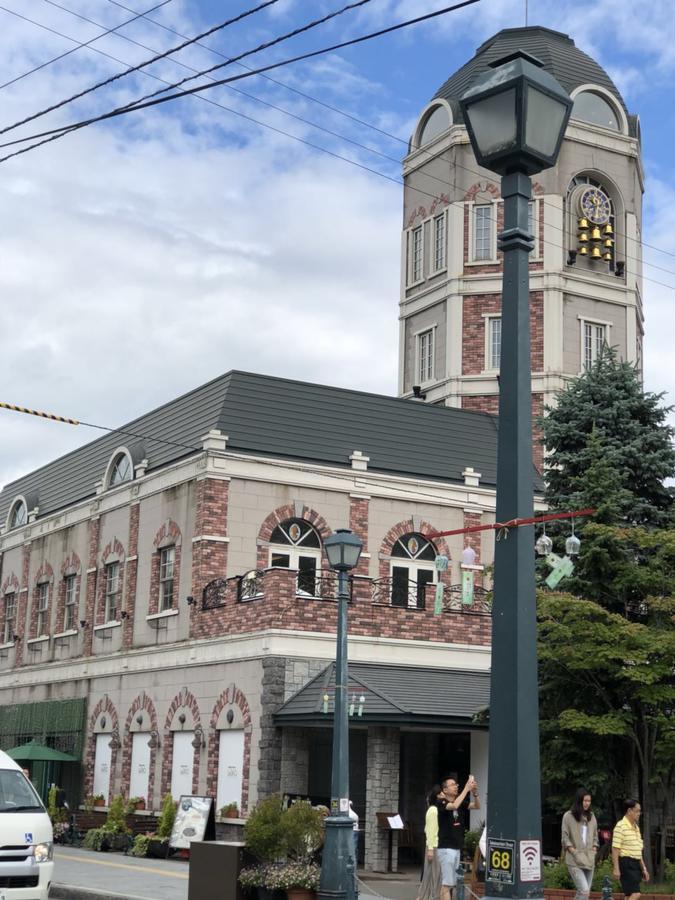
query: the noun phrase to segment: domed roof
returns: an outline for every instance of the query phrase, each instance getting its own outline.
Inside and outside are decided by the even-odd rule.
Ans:
[[[622,106],[631,124],[631,133],[635,133],[635,116],[629,116],[621,94],[603,68],[589,56],[578,48],[568,35],[540,26],[504,29],[483,43],[477,50],[475,56],[448,79],[437,92],[434,98],[443,98],[451,104],[455,123],[463,121],[458,101],[477,76],[489,68],[489,64],[520,49],[539,59],[547,71],[554,76],[568,92],[584,84],[594,84],[604,88],[611,93]]]

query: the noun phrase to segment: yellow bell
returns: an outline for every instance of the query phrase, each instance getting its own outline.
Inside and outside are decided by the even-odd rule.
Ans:
[[[604,246],[607,248],[612,248],[614,243],[612,239],[611,238],[607,238],[604,242]]]
[[[579,249],[579,251],[578,251],[580,255],[588,255],[588,248],[584,245],[582,245]]]
[[[603,256],[603,259],[606,261],[611,262],[612,258],[612,254],[610,251],[606,251]]]
[[[605,226],[604,231],[605,235],[612,235],[613,233],[613,229],[611,223],[609,223]]]
[[[600,241],[602,238],[601,232],[599,227],[597,225],[592,229],[591,236],[591,237],[593,241]]]
[[[602,258],[602,254],[600,249],[598,246],[594,246],[591,253],[591,258],[594,259],[598,259]]]
[[[579,234],[579,241],[580,243],[584,243],[588,242],[589,239],[588,234],[585,230]]]
[[[579,230],[583,230],[588,229],[589,225],[588,221],[587,219],[582,217],[578,221],[578,226]]]

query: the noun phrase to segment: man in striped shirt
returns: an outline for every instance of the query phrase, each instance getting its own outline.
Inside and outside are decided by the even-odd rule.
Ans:
[[[630,900],[639,900],[641,875],[645,881],[649,881],[649,874],[643,859],[643,842],[638,825],[641,807],[637,800],[629,799],[624,802],[624,818],[617,823],[613,831],[612,846],[613,876],[620,881],[624,896]]]

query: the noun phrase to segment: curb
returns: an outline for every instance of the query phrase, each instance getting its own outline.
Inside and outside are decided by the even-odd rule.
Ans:
[[[108,891],[103,891],[71,885],[64,884],[52,883],[49,893],[49,900],[151,900],[147,897],[139,897],[135,895],[112,893]]]

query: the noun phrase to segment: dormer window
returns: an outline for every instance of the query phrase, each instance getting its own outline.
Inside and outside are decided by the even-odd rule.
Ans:
[[[581,92],[575,96],[571,117],[618,132],[623,131],[615,110],[608,100],[595,91],[586,90]]]
[[[108,487],[114,487],[133,480],[133,469],[131,460],[127,452],[119,452],[115,458],[110,469],[110,474],[108,480]]]
[[[18,500],[14,505],[11,511],[9,519],[9,528],[10,530],[22,527],[27,524],[28,517],[26,503],[22,500]]]
[[[450,128],[451,124],[450,116],[447,107],[444,105],[440,104],[433,107],[431,111],[427,114],[419,134],[417,146],[421,147],[431,142],[444,132]]]

